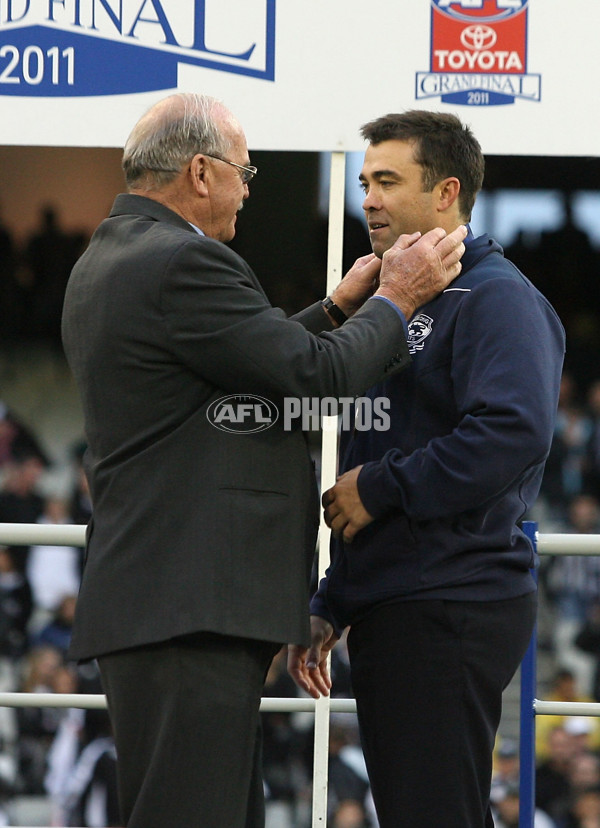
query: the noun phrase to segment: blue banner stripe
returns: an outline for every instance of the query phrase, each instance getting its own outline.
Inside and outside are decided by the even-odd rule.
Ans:
[[[238,66],[233,66],[207,58],[172,53],[159,49],[124,43],[41,26],[33,26],[0,31],[0,96],[49,97],[97,96],[134,93],[173,88],[177,87],[177,65],[183,63],[272,80],[273,69],[272,63],[264,71]]]

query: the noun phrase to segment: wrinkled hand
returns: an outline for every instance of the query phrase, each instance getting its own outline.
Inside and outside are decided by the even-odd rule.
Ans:
[[[342,536],[345,543],[350,543],[358,532],[374,520],[364,507],[358,492],[357,481],[362,464],[338,477],[335,485],[323,493],[322,500],[325,522],[336,537]]]
[[[327,662],[328,655],[338,639],[331,624],[323,618],[312,615],[311,620],[311,649],[297,645],[288,645],[288,659],[287,664],[288,672],[298,686],[314,698],[317,699],[322,695],[328,696],[332,685]]]
[[[334,302],[348,316],[352,316],[373,293],[378,288],[378,278],[381,266],[381,260],[372,253],[358,259],[347,273],[331,295]]]
[[[460,260],[466,250],[462,240],[466,237],[467,231],[465,225],[461,225],[448,235],[442,228],[435,228],[414,241],[414,236],[400,236],[392,247],[383,254],[379,288],[375,293],[389,299],[396,304],[408,319],[412,316],[416,309],[430,301],[448,286],[460,274],[462,267]]]

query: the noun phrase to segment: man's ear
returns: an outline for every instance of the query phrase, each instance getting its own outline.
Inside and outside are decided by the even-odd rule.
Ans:
[[[440,212],[444,212],[454,205],[458,197],[460,190],[460,182],[458,178],[450,177],[443,180],[438,186],[438,209]]]
[[[201,154],[197,154],[192,159],[190,163],[190,173],[192,185],[199,196],[204,196],[208,195],[208,187],[209,169],[207,157]]]

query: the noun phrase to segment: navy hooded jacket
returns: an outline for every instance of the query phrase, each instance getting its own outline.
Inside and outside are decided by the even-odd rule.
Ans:
[[[389,399],[390,429],[343,432],[340,447],[340,474],[364,463],[358,478],[359,496],[374,521],[356,535],[351,545],[331,537],[331,563],[311,604],[311,613],[330,619],[338,631],[360,619],[373,606],[397,600],[439,599],[479,601],[508,599],[536,590],[530,570],[536,565],[532,544],[517,525],[537,497],[553,433],[565,346],[564,329],[549,302],[503,254],[502,248],[489,237],[468,235],[461,276],[434,300],[420,309],[408,324],[412,365],[369,390],[367,397]]]

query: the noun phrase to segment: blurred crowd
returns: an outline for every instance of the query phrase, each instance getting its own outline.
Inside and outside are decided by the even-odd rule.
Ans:
[[[540,717],[550,725],[537,734],[533,828],[598,828],[600,824],[600,756],[597,751],[598,744],[594,721],[588,718],[546,716]],[[495,766],[492,787],[492,802],[496,828],[518,828],[520,805],[519,772],[519,746],[513,739],[502,739],[498,744],[495,755]],[[559,671],[555,677],[556,685],[569,684],[572,680],[567,671]]]
[[[66,285],[72,267],[85,248],[88,240],[85,234],[68,232],[62,226],[57,208],[51,204],[45,204],[40,207],[38,225],[22,244],[17,243],[9,228],[0,221],[0,342],[10,342],[41,339],[60,348],[60,328],[62,307]]]
[[[573,375],[565,370],[562,380],[555,434],[534,516],[541,532],[574,534],[595,534],[600,532],[600,380],[595,380],[585,389],[580,389]],[[553,655],[557,665],[572,670],[581,692],[600,702],[600,555],[559,555],[542,557],[539,575],[540,593],[551,618],[546,639],[540,641]]]
[[[538,697],[548,701],[571,702],[600,701],[600,555],[567,555],[542,556],[538,576],[540,599],[538,639],[538,665],[541,652],[551,674],[545,680],[538,667]],[[563,373],[555,433],[538,501],[528,518],[537,521],[539,533],[582,534],[600,534],[600,379],[584,385],[567,369]],[[600,718],[575,716],[536,715],[535,828],[600,828]],[[511,739],[499,740],[496,752],[496,772],[492,789],[497,828],[517,828],[519,815],[519,745]]]
[[[115,779],[115,758],[107,711],[41,707],[0,708],[0,825],[7,824],[10,802],[17,796],[47,796],[51,804],[52,825],[117,826]],[[102,692],[95,664],[78,666],[68,660],[67,653],[81,573],[83,550],[75,547],[51,546],[0,546],[0,692],[57,693]],[[82,465],[83,445],[75,444],[72,451],[73,485],[68,499],[41,493],[40,482],[50,463],[36,435],[0,400],[0,523],[87,524],[92,510]]]

